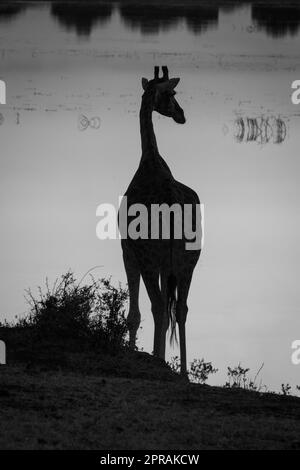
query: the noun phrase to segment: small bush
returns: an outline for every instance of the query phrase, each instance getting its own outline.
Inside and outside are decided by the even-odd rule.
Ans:
[[[192,382],[203,384],[208,380],[209,375],[214,374],[219,370],[213,367],[211,362],[205,362],[204,359],[194,359],[190,364],[189,377]]]
[[[281,385],[281,389],[282,395],[286,396],[290,395],[291,388],[290,384],[287,383],[287,384],[282,383]]]
[[[208,380],[209,375],[216,373],[218,370],[213,367],[211,362],[205,362],[204,359],[195,359],[190,363],[190,367],[188,370],[188,376],[191,382],[203,384]],[[171,357],[170,363],[168,363],[173,372],[180,374],[180,360],[178,356]]]
[[[243,369],[239,363],[238,366],[234,367],[235,368],[228,367],[227,370],[227,375],[230,381],[226,382],[226,387],[233,388],[241,388],[241,387],[245,388],[247,380],[247,375],[250,369],[249,368]]]
[[[126,312],[126,305],[128,298],[128,290],[121,287],[121,285],[117,288],[112,285],[110,279],[101,279],[99,285],[95,284],[96,291],[97,307],[91,319],[91,326],[96,336],[104,335],[110,345],[119,347],[128,345],[128,331],[125,312]]]
[[[30,289],[26,291],[26,299],[30,308],[29,314],[25,318],[19,319],[13,324],[4,323],[0,326],[17,330],[30,330],[35,340],[41,340],[48,343],[69,342],[92,344],[106,348],[120,348],[127,345],[127,331],[125,313],[128,291],[120,286],[117,288],[112,285],[110,279],[104,278],[96,281],[93,277],[88,285],[82,285],[76,281],[74,274],[69,271],[56,280],[51,290],[47,280],[45,289],[38,287],[38,295],[34,296]]]
[[[178,356],[173,356],[168,364],[173,372],[180,374],[180,360]]]
[[[228,367],[227,370],[227,375],[229,380],[226,382],[225,387],[230,388],[243,388],[248,390],[257,391],[261,391],[262,388],[264,388],[261,383],[257,386],[256,381],[264,365],[262,364],[255,376],[253,380],[247,376],[250,370],[249,368],[243,368],[240,363],[234,368]]]

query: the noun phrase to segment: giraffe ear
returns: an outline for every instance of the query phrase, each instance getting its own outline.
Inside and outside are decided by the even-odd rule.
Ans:
[[[148,83],[148,79],[147,79],[143,77],[142,80],[142,86],[144,90],[146,90]]]
[[[180,78],[171,78],[169,81],[170,87],[173,89],[177,86],[180,80]]]

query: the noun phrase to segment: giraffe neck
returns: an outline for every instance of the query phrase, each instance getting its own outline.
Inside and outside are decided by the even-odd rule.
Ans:
[[[159,155],[156,139],[154,131],[152,119],[152,115],[154,103],[154,90],[149,90],[144,93],[142,97],[142,102],[140,112],[140,127],[142,150],[142,161],[149,158],[157,158]]]

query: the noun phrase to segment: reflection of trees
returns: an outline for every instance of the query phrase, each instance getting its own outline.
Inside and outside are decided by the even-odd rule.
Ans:
[[[182,20],[185,20],[188,26],[193,32],[198,33],[204,31],[208,28],[218,24],[218,7],[191,6],[182,4],[178,5],[167,5],[163,4],[139,3],[122,3],[120,6],[120,13],[123,20],[126,25],[133,29],[138,29],[143,33],[157,33],[161,30],[166,30],[177,24]]]
[[[286,137],[287,131],[286,125],[283,119],[279,117],[266,117],[262,116],[258,118],[244,118],[240,117],[235,120],[236,132],[235,137],[238,143],[245,142],[256,142],[260,144],[265,144],[271,142],[275,144],[280,144],[284,141]]]
[[[27,5],[13,4],[0,4],[0,22],[10,21],[12,19],[27,9]]]
[[[194,8],[187,12],[184,16],[188,27],[195,33],[199,33],[204,32],[208,29],[212,27],[217,26],[218,22],[218,16],[219,12],[217,7],[202,7],[200,8]]]
[[[296,6],[292,7],[284,7],[278,6],[270,7],[262,5],[252,6],[252,18],[256,26],[260,29],[266,31],[270,35],[274,37],[281,37],[287,35],[287,34],[294,35],[299,31],[300,23],[300,8]]]
[[[229,13],[234,11],[237,9],[241,8],[250,3],[251,3],[250,0],[233,0],[232,2],[230,1],[229,3],[225,2],[220,2],[220,6],[221,10]]]
[[[191,33],[198,34],[218,25],[219,11],[231,12],[246,5],[251,6],[252,20],[257,28],[274,37],[282,37],[288,34],[295,35],[300,31],[300,5],[287,3],[283,0],[282,5],[278,2],[270,3],[270,5],[262,4],[257,0],[213,0],[210,5],[208,1],[204,4],[200,1],[173,0],[169,2],[165,0],[110,0],[91,3],[82,1],[65,3],[51,1],[51,14],[63,26],[68,30],[74,30],[78,35],[89,36],[96,25],[106,23],[111,17],[113,9],[117,8],[125,25],[133,29],[137,29],[143,33],[157,33],[162,30],[168,30],[184,20]],[[0,22],[9,21],[28,8],[33,8],[33,4],[9,3],[2,4],[0,0]]]
[[[51,7],[51,13],[59,22],[62,25],[68,30],[74,29],[79,36],[89,36],[93,28],[96,24],[102,24],[107,22],[110,18],[113,10],[113,4],[91,3],[81,3],[59,4],[53,3]]]

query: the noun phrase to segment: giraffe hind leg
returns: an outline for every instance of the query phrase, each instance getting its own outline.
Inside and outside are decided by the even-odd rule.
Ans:
[[[192,278],[192,273],[188,276],[186,276],[179,279],[177,289],[178,294],[176,306],[176,320],[178,324],[179,332],[180,353],[181,373],[182,377],[187,377],[187,366],[186,343],[186,334],[185,327],[186,319],[188,311],[187,300],[189,290]]]

